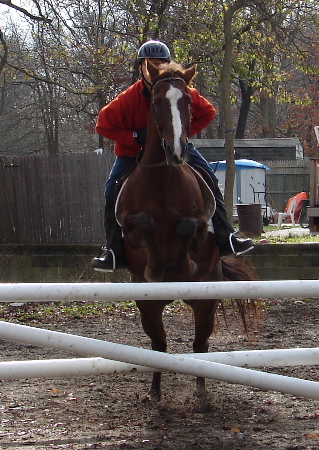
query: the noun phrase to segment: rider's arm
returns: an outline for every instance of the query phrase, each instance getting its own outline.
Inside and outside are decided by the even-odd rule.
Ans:
[[[137,132],[146,127],[148,117],[149,105],[140,92],[141,88],[137,84],[132,86],[126,91],[121,94],[108,104],[102,108],[99,114],[96,126],[97,133],[111,140],[115,141],[115,151],[118,156],[136,156],[142,147],[138,142],[137,137]]]
[[[118,99],[114,99],[110,104],[103,107],[99,114],[96,126],[97,133],[113,141],[122,147],[123,145],[128,148],[137,153],[140,149],[141,146],[138,143],[136,139],[136,133],[131,129],[126,126],[121,109],[116,106],[117,100]]]
[[[192,99],[192,115],[190,131],[190,136],[194,136],[194,135],[202,130],[207,127],[216,116],[216,111],[209,101],[199,94],[197,90],[193,88],[190,88],[190,91]]]

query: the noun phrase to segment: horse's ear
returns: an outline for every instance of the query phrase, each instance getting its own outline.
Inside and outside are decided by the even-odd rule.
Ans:
[[[157,75],[158,77],[159,72],[158,68],[153,64],[152,63],[149,59],[146,59],[146,68],[150,75],[151,81],[153,81],[154,80]]]
[[[186,84],[190,84],[190,83],[194,77],[196,73],[196,64],[193,64],[192,66],[185,70],[184,74],[185,80],[188,83]]]

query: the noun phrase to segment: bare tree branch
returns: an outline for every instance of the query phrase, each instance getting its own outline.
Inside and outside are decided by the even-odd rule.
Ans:
[[[12,68],[24,74],[28,77],[35,80],[45,83],[49,85],[53,85],[58,86],[66,90],[67,92],[78,95],[87,94],[87,92],[86,91],[82,91],[74,90],[70,88],[66,85],[53,80],[51,80],[48,78],[39,76],[23,68],[7,62],[7,65]]]
[[[31,14],[30,12],[23,8],[19,6],[12,3],[11,0],[0,0],[0,4],[3,4],[18,11],[22,13],[33,20],[40,22],[49,23],[53,22],[51,21],[53,20],[45,17],[40,13],[40,15],[38,16]]]

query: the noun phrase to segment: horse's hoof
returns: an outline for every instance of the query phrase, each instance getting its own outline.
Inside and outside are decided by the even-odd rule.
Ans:
[[[203,399],[203,400],[207,399],[208,395],[208,393],[206,389],[204,388],[197,388],[195,394],[196,398],[199,399]]]
[[[144,398],[145,403],[146,401],[153,402],[159,402],[161,399],[161,392],[160,392],[156,390],[151,389],[148,393],[145,399]]]
[[[199,377],[196,383],[196,388],[195,395],[197,400],[202,401],[206,401],[208,397],[208,392],[207,392],[205,379]]]

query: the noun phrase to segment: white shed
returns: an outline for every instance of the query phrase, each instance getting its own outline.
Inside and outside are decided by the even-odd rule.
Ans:
[[[266,199],[266,171],[271,169],[270,168],[256,161],[247,159],[235,160],[236,169],[236,173],[234,186],[233,201],[234,205],[238,203],[250,204],[253,203],[259,203],[264,206],[267,204]],[[226,161],[221,161],[211,162],[210,165],[213,169],[220,185],[222,189],[225,187]]]

